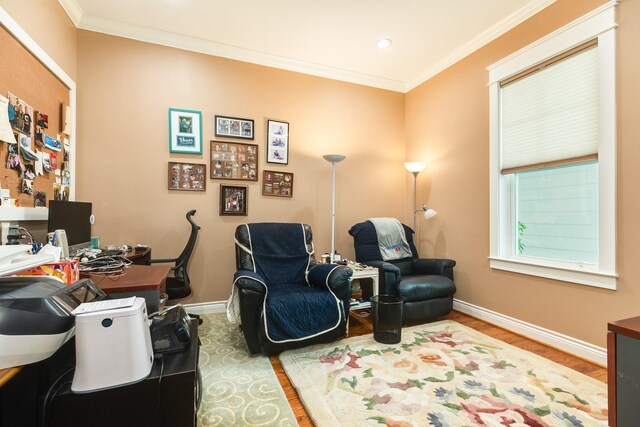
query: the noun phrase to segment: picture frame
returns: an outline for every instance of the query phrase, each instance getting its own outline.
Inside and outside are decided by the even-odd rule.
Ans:
[[[263,170],[262,191],[262,195],[267,196],[282,197],[293,198],[293,192],[294,174],[289,172],[281,172],[279,171]]]
[[[254,140],[254,120],[250,119],[232,117],[215,115],[214,122],[215,137],[236,138]]]
[[[194,154],[202,154],[202,115],[200,111],[171,108],[169,108],[169,147],[171,153]]]
[[[258,144],[228,142],[211,140],[210,170],[210,178],[213,179],[258,181]]]
[[[272,120],[268,120],[267,127],[267,163],[272,163],[288,165],[289,143],[289,123],[287,122]]]
[[[222,184],[220,184],[220,191],[219,214],[221,216],[230,215],[243,216],[247,216],[247,187],[243,186],[233,186]]]
[[[206,164],[196,163],[168,162],[168,189],[171,190],[196,191],[206,191],[206,183],[207,179]]]

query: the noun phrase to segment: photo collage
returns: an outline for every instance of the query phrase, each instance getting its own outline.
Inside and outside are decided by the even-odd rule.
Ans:
[[[49,135],[53,131],[48,113],[36,110],[28,101],[9,91],[6,98],[0,95],[0,114],[7,119],[0,120],[0,139],[7,143],[7,157],[3,167],[7,170],[13,170],[18,175],[9,175],[5,173],[7,188],[3,188],[1,194],[1,204],[7,206],[46,207],[48,199],[61,200],[68,200],[70,195],[71,175],[69,156],[70,140],[63,134]]]
[[[288,173],[266,170],[263,173],[263,188],[262,194],[266,196],[293,197],[293,173]]]
[[[210,140],[209,178],[227,181],[259,181],[259,144],[254,144],[220,140]],[[169,108],[170,153],[202,154],[198,137],[202,133],[201,112],[193,110],[183,110]],[[206,191],[207,165],[180,161],[170,161],[168,172],[168,190],[185,190]],[[284,121],[266,120],[266,144],[264,148],[266,156],[266,163],[275,163],[281,165],[289,165],[289,123]],[[213,132],[216,137],[254,140],[254,120],[226,116],[214,115]],[[289,172],[265,169],[262,173],[261,195],[265,196],[287,198],[293,198],[294,173]],[[248,187],[223,184],[220,186],[219,215],[247,215]],[[195,143],[188,147],[183,145],[184,140],[180,137],[193,134]]]
[[[206,164],[193,164],[187,163],[169,162],[169,181],[168,188],[171,190],[187,190],[206,191]]]
[[[245,180],[258,181],[258,146],[254,144],[230,143],[215,141],[211,141],[211,179]]]

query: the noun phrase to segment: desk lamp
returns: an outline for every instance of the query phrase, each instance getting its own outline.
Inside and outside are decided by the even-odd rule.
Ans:
[[[345,155],[333,154],[328,154],[323,156],[324,159],[332,163],[332,215],[331,238],[331,262],[335,261],[334,260],[335,250],[335,201],[336,179],[336,163],[337,163],[345,159]]]
[[[438,214],[435,210],[431,209],[425,204],[419,210],[417,207],[417,178],[418,174],[426,168],[426,163],[422,162],[406,162],[405,167],[408,171],[412,173],[414,178],[414,188],[413,192],[414,196],[413,205],[413,230],[416,231],[416,213],[423,210],[425,219],[429,219]]]

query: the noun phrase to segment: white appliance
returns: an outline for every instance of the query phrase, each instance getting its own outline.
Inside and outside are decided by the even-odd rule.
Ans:
[[[37,362],[47,358],[56,352],[74,334],[74,318],[70,313],[84,301],[95,301],[103,299],[107,296],[87,278],[68,286],[64,283],[52,277],[29,276],[31,277],[12,277],[0,278],[0,369]]]
[[[151,371],[154,359],[147,316],[145,298],[131,297],[126,305],[115,308],[119,300],[108,300],[95,303],[94,308],[87,312],[76,314],[76,368],[71,388],[74,393],[85,393],[138,382],[147,377]]]

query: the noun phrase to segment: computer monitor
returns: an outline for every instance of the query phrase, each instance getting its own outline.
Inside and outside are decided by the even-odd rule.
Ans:
[[[92,203],[88,202],[84,202],[49,200],[48,223],[48,232],[54,232],[59,229],[65,230],[69,247],[69,253],[74,253],[83,248],[90,247],[91,241]]]

